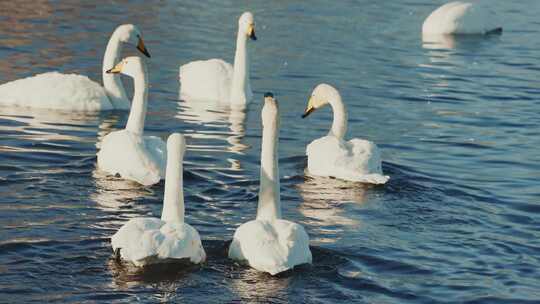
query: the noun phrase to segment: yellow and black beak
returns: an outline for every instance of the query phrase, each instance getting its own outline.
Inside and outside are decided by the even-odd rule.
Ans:
[[[253,24],[251,24],[250,26],[249,24],[248,33],[248,37],[252,40],[257,40],[257,38],[255,34],[255,28]]]
[[[315,107],[313,105],[313,97],[311,97],[308,102],[307,108],[305,110],[304,115],[303,113],[302,118],[305,118],[312,113],[315,109]]]
[[[112,68],[106,71],[106,73],[111,74],[111,73],[114,74],[120,73],[122,70],[124,62],[122,61],[121,61]]]
[[[136,48],[147,57],[150,58],[151,56],[146,48],[143,40],[142,37],[139,36],[138,38],[138,42]]]

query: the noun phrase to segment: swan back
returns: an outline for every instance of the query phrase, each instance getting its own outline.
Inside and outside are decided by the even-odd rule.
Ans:
[[[455,1],[443,5],[431,13],[424,22],[422,28],[423,35],[458,34],[485,34],[500,28],[496,16],[487,4],[477,2]]]

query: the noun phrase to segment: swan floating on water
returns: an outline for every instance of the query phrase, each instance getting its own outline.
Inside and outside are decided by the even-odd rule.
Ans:
[[[377,184],[383,184],[387,182],[390,177],[383,175],[381,163],[381,157],[378,147],[372,142],[367,140],[356,138],[346,141],[343,139],[347,130],[347,112],[339,93],[335,88],[327,84],[320,84],[313,90],[304,114],[303,113],[302,118],[306,117],[315,110],[328,104],[332,107],[333,113],[333,123],[328,135],[313,141],[307,146],[306,151],[308,158],[308,173],[319,176],[327,176],[357,182]]]
[[[255,26],[253,14],[249,12],[245,12],[240,17],[238,21],[238,30],[234,62],[234,66],[227,62],[221,59],[214,59],[194,61],[181,66],[179,70],[180,92],[181,98],[185,100],[200,101],[213,101],[238,106],[246,105],[251,99],[253,95],[251,90],[249,72],[249,60],[247,50],[247,39],[256,40],[255,31]]]
[[[113,68],[107,71],[109,73],[121,73],[129,76],[134,79],[134,92],[132,106],[126,126],[124,130],[112,132],[105,136],[101,145],[101,149],[97,155],[97,164],[99,169],[114,175],[120,175],[122,178],[132,180],[144,185],[151,185],[157,183],[163,178],[166,159],[166,145],[161,138],[153,136],[143,136],[144,127],[147,108],[147,100],[148,82],[146,69],[146,65],[142,59],[134,56],[125,58]]]
[[[291,269],[295,266],[312,262],[312,256],[309,246],[309,236],[301,225],[282,219],[281,210],[279,173],[277,153],[279,125],[278,104],[271,93],[266,93],[264,98],[265,102],[262,111],[262,119],[263,129],[262,142],[259,199],[256,219],[243,224],[237,228],[229,249],[229,258],[246,263],[257,270],[270,273],[272,275]]]
[[[161,219],[148,217],[131,219],[118,230],[111,238],[112,247],[117,256],[132,263],[137,266],[142,266],[154,263],[167,262],[173,260],[186,259],[195,264],[202,263],[206,258],[199,234],[196,229],[184,222],[185,209],[184,204],[182,170],[182,163],[185,152],[185,139],[180,133],[174,133],[167,139],[167,163],[164,202]]]
[[[123,43],[134,45],[141,52],[148,57],[151,57],[144,44],[141,33],[137,27],[131,24],[125,24],[116,28],[107,45],[103,60],[103,86],[91,80],[86,76],[74,74],[64,74],[57,72],[49,72],[13,81],[0,85],[0,105],[6,106],[27,107],[46,109],[72,111],[94,111],[118,109],[123,110],[129,110],[130,104],[119,76],[105,73],[105,70],[111,68],[119,61]]]
[[[445,4],[438,8],[429,15],[423,23],[422,32],[423,35],[459,34],[484,34],[501,33],[502,29],[496,16],[487,3],[483,3],[466,1],[456,1]]]

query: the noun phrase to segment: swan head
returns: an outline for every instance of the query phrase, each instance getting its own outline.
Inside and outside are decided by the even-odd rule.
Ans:
[[[253,14],[250,12],[244,12],[240,17],[238,22],[239,24],[239,30],[243,32],[248,37],[252,40],[257,40],[257,38],[255,34],[255,24]]]
[[[186,146],[185,139],[183,135],[179,133],[173,133],[168,137],[167,142],[167,148],[168,154],[172,157],[179,157],[179,155],[182,159],[184,154],[185,154]]]
[[[136,76],[141,74],[146,75],[146,65],[141,57],[135,56],[131,56],[125,58],[117,64],[112,68],[106,71],[106,73],[118,74],[119,73],[135,78]]]
[[[262,115],[262,121],[263,127],[270,127],[276,125],[278,122],[278,114],[279,108],[277,100],[274,97],[273,93],[269,92],[268,92],[264,94],[264,105],[263,107],[261,117]]]
[[[323,83],[316,86],[312,93],[310,97],[306,108],[302,117],[303,118],[307,117],[310,114],[315,110],[329,104],[331,100],[339,96],[339,92],[335,88],[328,84]]]
[[[125,24],[118,26],[114,33],[118,38],[121,42],[129,44],[134,46],[142,53],[147,57],[151,57],[148,51],[145,46],[142,36],[142,34],[136,26],[132,24]]]

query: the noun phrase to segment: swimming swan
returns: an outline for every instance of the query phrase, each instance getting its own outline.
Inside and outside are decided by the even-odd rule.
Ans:
[[[72,111],[95,111],[116,109],[127,110],[131,107],[119,76],[105,73],[105,70],[111,68],[119,61],[123,43],[134,45],[141,52],[148,57],[151,57],[144,44],[141,33],[133,24],[125,24],[116,28],[107,45],[103,60],[103,87],[85,76],[74,74],[64,74],[57,72],[49,72],[13,81],[0,85],[0,105]]]
[[[375,144],[367,140],[356,138],[349,141],[344,141],[344,136],[347,130],[347,112],[338,91],[333,87],[327,84],[320,84],[313,90],[304,114],[303,113],[302,118],[306,117],[315,110],[329,104],[331,105],[333,112],[333,123],[328,135],[313,141],[307,146],[306,151],[308,158],[308,173],[319,176],[329,176],[345,180],[367,183],[378,184],[383,184],[387,182],[390,177],[382,175],[381,158],[379,150]]]
[[[229,258],[242,262],[246,262],[252,267],[260,271],[267,272],[274,275],[292,268],[297,265],[304,264],[312,262],[312,255],[309,248],[309,237],[302,226],[293,222],[282,219],[281,211],[279,173],[277,153],[279,125],[278,110],[278,104],[271,93],[266,93],[264,98],[265,102],[262,112],[263,133],[262,138],[261,162],[259,200],[256,219],[243,224],[237,228],[229,249]]]
[[[97,164],[99,169],[114,175],[118,174],[125,179],[132,180],[144,185],[151,185],[159,182],[164,176],[166,145],[160,138],[153,136],[143,136],[144,127],[147,108],[147,100],[148,82],[146,69],[146,65],[140,57],[128,57],[124,59],[113,68],[107,71],[107,73],[121,73],[129,76],[134,79],[134,92],[132,106],[125,129],[109,133],[103,139],[100,150],[97,155]]]
[[[467,1],[456,1],[445,4],[438,8],[429,15],[423,23],[422,32],[423,36],[447,34],[482,34],[501,33],[502,29],[494,13],[487,4]]]
[[[181,66],[179,70],[180,92],[181,98],[187,100],[215,101],[232,105],[242,106],[248,103],[251,99],[253,95],[251,90],[249,76],[249,61],[246,47],[248,38],[256,41],[254,19],[252,13],[246,12],[240,16],[238,23],[238,29],[234,67],[230,64],[221,59],[215,59],[196,61],[191,62]]]
[[[113,250],[118,257],[131,262],[138,267],[154,263],[167,262],[173,259],[187,259],[196,264],[203,262],[207,256],[202,246],[199,234],[192,226],[184,222],[184,214],[185,210],[183,192],[182,163],[185,152],[185,139],[180,133],[174,133],[167,139],[167,163],[164,202],[161,219],[147,217],[131,219],[125,224],[112,236],[111,241]]]

